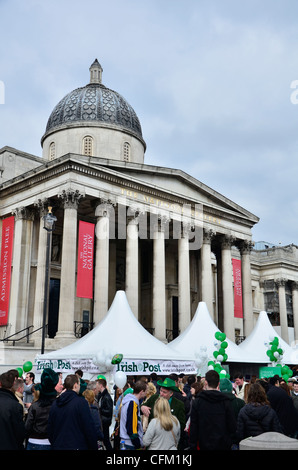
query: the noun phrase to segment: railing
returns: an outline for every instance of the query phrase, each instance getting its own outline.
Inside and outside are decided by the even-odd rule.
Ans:
[[[88,322],[82,321],[84,322],[74,321],[74,333],[76,338],[81,338],[92,330],[94,326],[94,322]]]
[[[176,338],[179,334],[180,333],[179,330],[175,329],[166,329],[166,340],[169,342]]]
[[[33,324],[13,334],[3,338],[0,341],[5,342],[11,341],[13,344],[14,347],[15,345],[15,343],[24,339],[25,337],[26,339],[26,343],[29,343],[30,339],[30,336],[34,333],[42,329],[44,327],[41,327],[35,330],[30,331],[30,329],[34,328]],[[26,331],[26,332],[27,333],[22,336],[18,336],[25,331]],[[47,325],[45,325],[46,330],[47,329]]]

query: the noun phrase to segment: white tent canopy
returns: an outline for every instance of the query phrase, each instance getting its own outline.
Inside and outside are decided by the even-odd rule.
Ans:
[[[286,364],[292,364],[297,363],[297,352],[280,337],[270,322],[267,314],[265,311],[261,311],[255,326],[253,330],[250,334],[239,346],[239,347],[247,356],[251,351],[260,361],[269,363],[270,359],[266,353],[271,346],[269,343],[276,337],[279,339],[279,346],[284,352],[282,362]]]
[[[61,359],[65,360],[88,359],[101,367],[102,372],[111,368],[111,358],[116,354],[123,354],[123,360],[142,360],[146,361],[153,360],[167,362],[175,361],[181,365],[184,362],[191,366],[193,371],[194,361],[185,354],[181,354],[171,350],[163,343],[149,333],[138,321],[132,312],[128,303],[126,295],[124,291],[117,291],[116,295],[110,308],[103,320],[92,330],[84,336],[71,344],[60,349],[37,356],[35,361],[51,361]],[[133,376],[135,371],[131,371]]]
[[[209,360],[214,360],[213,352],[217,350],[215,343],[217,342],[215,335],[216,332],[220,331],[212,319],[205,302],[200,302],[193,318],[188,327],[178,337],[168,344],[168,348],[175,352],[182,353],[192,357],[196,360],[200,360],[201,357],[205,357]],[[253,351],[242,350],[233,342],[230,339],[226,338],[228,345],[226,352],[228,356],[227,362],[247,363],[264,362],[268,362],[268,358],[264,361],[260,361]]]

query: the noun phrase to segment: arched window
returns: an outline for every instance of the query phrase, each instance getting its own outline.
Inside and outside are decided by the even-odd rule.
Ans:
[[[93,138],[90,136],[85,136],[83,139],[83,155],[92,156],[93,154]]]
[[[55,146],[55,142],[52,142],[49,147],[49,160],[53,160],[54,159],[56,155]]]
[[[130,160],[130,144],[128,142],[124,142],[123,151],[123,157],[124,161],[125,161],[129,162]]]

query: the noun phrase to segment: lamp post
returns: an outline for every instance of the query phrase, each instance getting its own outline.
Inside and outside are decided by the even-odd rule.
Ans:
[[[45,344],[45,337],[46,323],[48,308],[49,286],[49,279],[50,261],[50,257],[51,239],[52,233],[55,228],[55,223],[57,219],[52,213],[52,208],[50,205],[48,208],[48,212],[44,217],[43,215],[44,227],[43,227],[47,232],[46,258],[45,269],[45,276],[44,299],[43,314],[42,335],[41,350],[41,354],[44,354]]]

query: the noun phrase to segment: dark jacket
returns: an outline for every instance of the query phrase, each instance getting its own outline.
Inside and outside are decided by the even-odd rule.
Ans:
[[[25,429],[23,417],[23,410],[22,406],[12,391],[0,387],[0,450],[24,450],[23,442],[25,437]]]
[[[192,405],[190,420],[190,450],[196,450],[198,445],[201,450],[230,450],[233,443],[233,438],[236,431],[236,418],[229,399],[225,394],[217,390],[203,390],[194,401]]]
[[[103,392],[99,393],[97,398],[99,406],[101,419],[102,421],[102,425],[105,426],[110,425],[112,421],[113,411],[113,401],[107,389],[104,389]]]
[[[93,404],[90,405],[90,410],[92,417],[96,430],[96,435],[98,440],[103,441],[104,437],[102,429],[102,424],[101,422],[99,410],[97,405]]]
[[[49,413],[48,430],[49,439],[53,450],[97,450],[97,436],[95,427],[92,418],[89,406],[85,398],[79,396],[75,391],[69,390],[64,392],[54,401]]]
[[[292,398],[287,394],[285,390],[277,386],[270,384],[267,393],[267,397],[272,407],[275,411],[282,426],[285,434],[290,437],[296,437],[296,433],[298,432],[298,413],[294,406]]]
[[[281,426],[276,413],[270,406],[266,405],[256,405],[249,403],[244,406],[240,411],[238,415],[237,426],[237,434],[239,441],[240,441],[248,437],[252,437],[257,436],[265,432],[277,432],[283,434],[283,430]]]
[[[186,422],[185,407],[183,402],[177,398],[176,399],[173,395],[172,397],[169,401],[171,412],[177,418],[180,423],[181,430],[184,430]],[[157,394],[154,394],[143,404],[151,408],[149,417],[149,421],[154,418],[154,405],[156,401],[159,397],[161,395]]]
[[[25,424],[26,434],[28,438],[44,439],[48,437],[48,419],[51,406],[53,402],[56,398],[46,400],[40,399],[32,403],[29,409]]]

